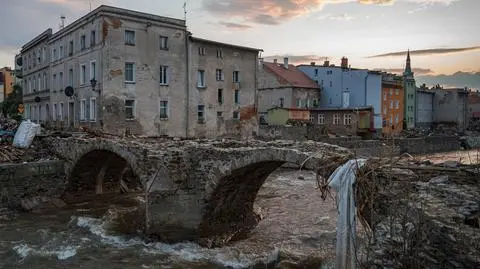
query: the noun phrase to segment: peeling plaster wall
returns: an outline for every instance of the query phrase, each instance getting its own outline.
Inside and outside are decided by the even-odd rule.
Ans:
[[[185,86],[186,62],[185,27],[171,25],[149,24],[144,22],[122,19],[118,17],[105,17],[103,21],[103,37],[105,44],[102,56],[105,60],[102,74],[105,84],[103,98],[104,130],[111,133],[121,134],[128,129],[131,133],[152,136],[164,135],[173,136],[185,136]],[[125,83],[125,62],[135,63],[135,83]],[[125,99],[135,100],[135,120],[128,120],[125,116]],[[135,46],[126,45],[124,40],[125,30],[135,30]],[[168,85],[160,85],[160,65],[168,66]],[[160,101],[168,101],[168,119],[160,119]],[[168,36],[168,50],[160,50],[160,36]]]
[[[189,136],[204,137],[211,138],[221,136],[250,136],[252,132],[256,132],[258,125],[258,121],[255,108],[256,80],[256,73],[258,52],[244,49],[226,46],[219,44],[207,42],[194,41],[189,42],[190,54],[190,71],[189,122],[188,127]],[[239,104],[234,104],[234,99],[235,87],[233,81],[233,71],[239,71],[239,79],[240,83],[239,92]],[[198,70],[204,70],[205,74],[206,88],[201,88],[197,87],[197,82]],[[198,123],[197,112],[198,105],[205,105],[205,123]],[[224,81],[216,81],[216,69],[223,69]],[[223,89],[223,104],[218,103],[218,89]],[[234,110],[240,113],[240,120],[233,119]],[[206,48],[206,55],[199,55],[199,48]],[[223,58],[217,58],[217,49],[221,49],[223,54]],[[222,118],[217,117],[217,112],[222,112]]]

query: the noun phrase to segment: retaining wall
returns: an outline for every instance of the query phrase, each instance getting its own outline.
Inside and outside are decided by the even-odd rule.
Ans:
[[[0,164],[0,207],[20,208],[22,200],[40,196],[47,197],[58,197],[63,193],[65,182],[65,176],[64,161],[54,160],[52,161],[45,161],[29,163],[15,164]]]
[[[406,152],[412,154],[420,154],[451,151],[460,150],[461,144],[457,136],[429,136],[428,137],[416,138],[403,138],[396,140],[401,152],[402,153]]]

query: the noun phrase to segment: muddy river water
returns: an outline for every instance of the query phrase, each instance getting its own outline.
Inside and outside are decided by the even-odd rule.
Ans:
[[[281,169],[273,173],[267,180],[259,192],[255,205],[264,217],[248,239],[233,243],[226,247],[215,249],[205,249],[193,243],[168,244],[156,242],[149,242],[139,237],[112,235],[103,227],[102,212],[113,206],[110,200],[76,204],[54,212],[30,213],[17,213],[0,208],[0,268],[77,268],[102,269],[125,268],[251,268],[256,264],[256,268],[267,268],[258,264],[271,262],[278,258],[279,252],[287,252],[293,255],[319,256],[326,261],[323,268],[331,268],[330,261],[334,259],[335,243],[335,229],[336,215],[335,202],[332,198],[322,201],[313,172]]]

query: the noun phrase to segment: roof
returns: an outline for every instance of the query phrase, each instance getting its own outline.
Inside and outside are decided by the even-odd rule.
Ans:
[[[280,82],[284,84],[288,84],[293,87],[306,88],[319,88],[316,82],[311,79],[304,73],[298,69],[298,68],[291,64],[288,65],[288,69],[284,68],[283,64],[267,62],[263,62],[264,68],[268,70],[279,78]]]
[[[199,38],[191,36],[190,35],[190,39],[195,42],[209,43],[211,44],[228,47],[231,47],[244,50],[257,51],[263,51],[263,49],[260,49],[242,46],[232,44],[224,43],[216,41]]]
[[[24,45],[22,46],[21,51],[22,52],[24,52],[28,50],[39,43],[51,37],[53,32],[54,31],[50,28],[49,28],[43,32],[35,37]]]

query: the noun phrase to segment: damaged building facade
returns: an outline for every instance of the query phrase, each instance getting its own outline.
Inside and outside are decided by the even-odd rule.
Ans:
[[[26,112],[25,117],[59,129],[75,129],[87,127],[118,135],[127,133],[150,136],[195,137],[213,137],[254,132],[258,126],[255,107],[256,93],[256,72],[258,55],[261,50],[206,40],[193,37],[186,27],[185,21],[103,5],[55,33],[50,29],[44,33],[45,41],[46,72],[45,87],[48,99],[42,99],[44,114],[36,111]],[[25,45],[22,53],[24,69],[30,53],[28,45],[39,37]],[[40,106],[35,101],[38,93],[32,92],[32,106]],[[25,99],[30,96],[24,94]]]

